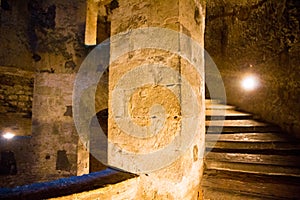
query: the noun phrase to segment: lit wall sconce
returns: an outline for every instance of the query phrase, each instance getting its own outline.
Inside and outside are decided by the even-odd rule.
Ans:
[[[241,82],[241,86],[244,90],[249,91],[251,91],[259,87],[259,82],[258,78],[254,75],[251,75],[249,74],[247,75],[243,78]]]
[[[14,134],[10,132],[7,132],[3,134],[2,137],[8,140],[9,140],[15,137],[15,134]]]

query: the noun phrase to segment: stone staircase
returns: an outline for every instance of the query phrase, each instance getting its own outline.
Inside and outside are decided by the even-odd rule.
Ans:
[[[235,107],[221,104],[214,100],[206,100],[206,148],[204,177],[202,183],[204,199],[216,200],[271,199],[300,199],[300,143],[296,140],[283,133],[280,128],[274,125],[256,120],[254,116],[248,113],[237,111]]]

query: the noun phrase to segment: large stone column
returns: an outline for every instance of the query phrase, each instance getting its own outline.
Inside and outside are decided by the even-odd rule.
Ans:
[[[72,96],[75,74],[59,74],[37,73],[35,79],[33,113],[32,119],[33,123],[32,129],[33,131],[32,136],[34,152],[34,163],[32,163],[32,172],[35,177],[35,181],[46,181],[69,176],[76,175],[77,171],[77,149],[78,137],[72,117]]]
[[[203,49],[198,47],[203,47],[205,6],[203,1],[189,0],[169,0],[159,1],[119,0],[112,11],[111,20],[111,64],[109,70],[109,102],[108,137],[109,141],[108,152],[108,164],[125,170],[140,174],[140,182],[139,191],[136,199],[201,199],[200,181],[202,175],[205,128],[204,97],[204,58]]]

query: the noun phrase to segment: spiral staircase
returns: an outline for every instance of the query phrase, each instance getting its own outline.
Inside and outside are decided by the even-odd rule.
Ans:
[[[202,184],[204,199],[211,200],[276,199],[300,199],[300,143],[295,139],[283,133],[278,126],[260,121],[251,114],[239,111],[235,107],[222,104],[215,100],[206,100],[206,144],[205,169]]]

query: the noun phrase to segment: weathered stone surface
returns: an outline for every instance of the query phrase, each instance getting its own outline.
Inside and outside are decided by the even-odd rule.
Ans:
[[[108,124],[108,139],[123,150],[119,151],[108,146],[108,158],[112,165],[120,166],[120,168],[137,167],[143,162],[149,166],[153,165],[154,160],[134,160],[125,155],[127,151],[134,154],[150,154],[165,148],[181,130],[182,118],[193,117],[204,121],[204,109],[199,112],[195,111],[190,107],[190,112],[183,116],[181,107],[189,104],[182,100],[188,94],[180,80],[181,75],[185,78],[192,89],[196,89],[196,101],[202,106],[204,102],[204,83],[199,74],[187,61],[181,58],[176,53],[158,49],[140,49],[133,51],[136,47],[143,46],[136,41],[140,40],[144,44],[152,44],[146,34],[138,36],[140,38],[128,38],[124,33],[118,42],[112,41],[111,48],[111,59],[112,63],[109,70],[109,94],[108,109],[109,113]],[[125,31],[152,26],[171,29],[189,35],[203,46],[204,16],[204,4],[197,1],[125,1],[118,1],[119,7],[112,11],[111,20],[111,34],[115,35]],[[203,160],[194,156],[196,149],[203,152],[204,132],[204,123],[199,123],[199,129],[190,147],[174,162],[155,171],[141,172],[139,190],[136,199],[197,199],[199,195],[199,185]],[[184,41],[180,42],[180,37],[171,38],[166,35],[160,35],[162,43],[171,40],[179,42],[168,42],[171,48],[186,50],[192,47]],[[201,74],[203,59],[199,57],[198,66]],[[168,67],[179,74],[175,75],[163,67]],[[189,52],[187,56],[191,58],[195,54],[200,52]],[[125,50],[131,51],[116,57]],[[196,20],[191,20],[196,16]],[[134,125],[127,125],[133,123]]]
[[[5,51],[0,51],[0,63],[4,66],[12,66],[31,71],[54,72],[63,72],[72,73],[78,69],[82,61],[87,53],[87,49],[83,46],[85,15],[85,7],[86,5],[84,0],[79,0],[72,2],[52,1],[42,2],[34,0],[27,0],[20,2],[9,2],[11,9],[1,11],[1,16],[0,43],[4,45]]]
[[[65,114],[67,106],[72,105],[72,93],[75,76],[74,74],[52,74],[42,73],[35,76],[35,85],[33,109],[32,143],[34,148],[34,153],[33,157],[35,161],[32,164],[32,172],[36,178],[36,181],[45,181],[72,175],[76,175],[77,171],[77,153],[78,137],[73,120],[72,116]]]
[[[53,198],[50,199],[54,200],[71,200],[75,199],[82,200],[90,200],[99,199],[108,200],[112,199],[119,200],[123,200],[125,199],[132,200],[136,199],[136,195],[138,191],[138,187],[139,179],[137,176],[136,178],[132,178],[121,182],[119,183],[109,184],[101,188],[83,192],[79,193],[75,193],[71,195],[61,197]]]
[[[11,140],[6,140],[2,138],[0,138],[0,150],[1,152],[6,151],[10,151],[14,153],[15,158],[16,162],[17,172],[15,175],[1,175],[0,178],[0,188],[7,187],[14,187],[19,185],[23,185],[35,181],[31,171],[31,163],[33,162],[32,157],[33,154],[31,146],[31,137],[25,136],[21,136],[23,137],[16,137]],[[0,160],[2,159],[0,156]]]
[[[33,74],[25,74],[20,71],[14,73],[6,72],[6,67],[1,67],[0,72],[0,106],[1,114],[5,114],[7,112],[27,115],[31,115],[32,104],[33,88],[33,80],[34,82]]]

